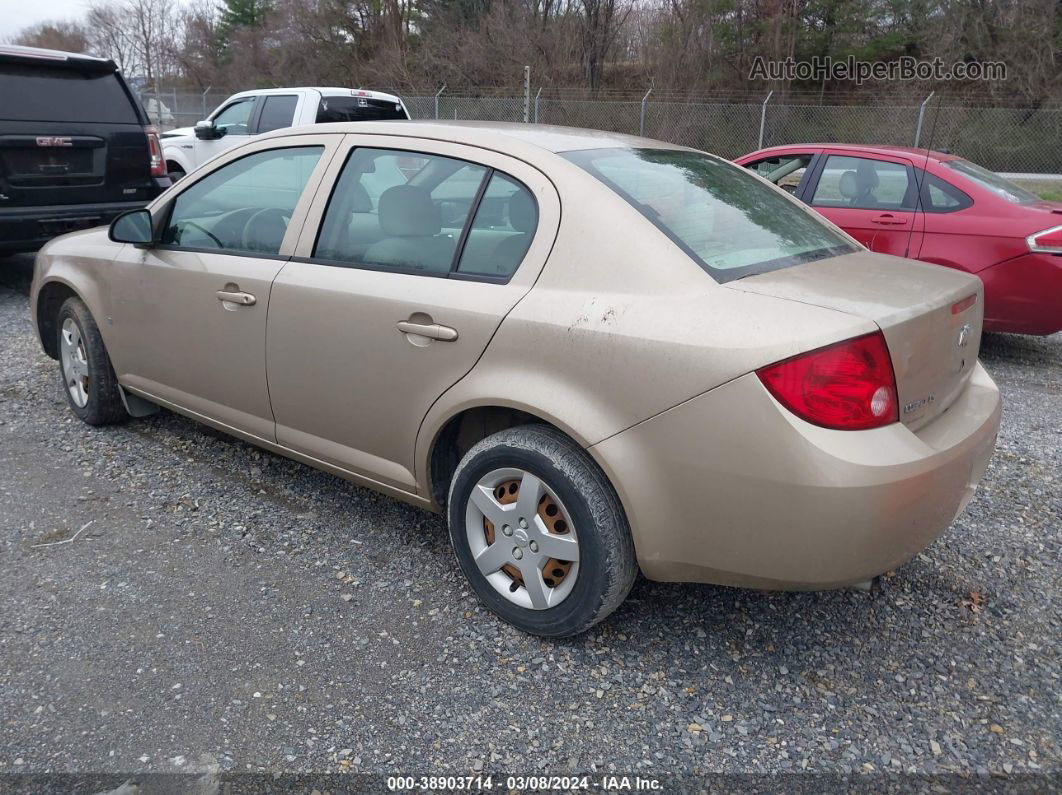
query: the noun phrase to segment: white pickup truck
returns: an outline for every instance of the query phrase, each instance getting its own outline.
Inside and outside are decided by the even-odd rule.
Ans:
[[[233,94],[204,120],[191,127],[169,130],[161,135],[163,153],[170,178],[175,181],[221,152],[245,142],[255,135],[281,128],[331,122],[408,119],[409,115],[403,101],[397,96],[370,90],[342,88],[303,87],[254,90]]]

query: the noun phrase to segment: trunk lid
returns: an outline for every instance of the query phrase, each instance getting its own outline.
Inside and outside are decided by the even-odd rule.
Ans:
[[[963,390],[976,363],[980,344],[983,310],[983,286],[978,278],[947,268],[864,251],[752,276],[728,283],[725,287],[828,308],[871,320],[881,328],[889,348],[897,383],[900,421],[915,431],[945,411]]]

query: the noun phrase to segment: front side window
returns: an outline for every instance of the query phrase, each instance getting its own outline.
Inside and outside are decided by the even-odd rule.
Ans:
[[[185,248],[218,250],[230,252],[274,255],[278,253],[294,209],[323,151],[321,146],[282,148],[258,152],[229,163],[208,174],[177,196],[162,236],[163,245]]]
[[[213,119],[215,128],[227,135],[249,135],[249,119],[254,106],[255,98],[247,98],[236,101],[225,108]]]
[[[866,158],[831,155],[827,159],[811,201],[812,205],[826,207],[892,210],[915,209],[916,188],[907,167],[903,164]]]
[[[313,256],[333,262],[410,272],[445,274],[451,270],[464,229],[489,168],[444,156],[401,151],[363,148],[352,152],[336,184],[323,220]]]
[[[798,154],[794,155],[782,155],[758,161],[747,166],[751,170],[766,179],[791,193],[795,193],[813,157],[811,154]]]
[[[834,256],[858,250],[849,241],[789,199],[752,177],[746,170],[709,155],[685,150],[623,149],[599,149],[563,153],[564,157],[590,173],[626,200],[720,282]]]
[[[272,95],[264,97],[263,106],[258,125],[258,134],[292,126],[298,97],[290,95]]]
[[[963,176],[979,186],[988,190],[1012,203],[1021,204],[1036,202],[1040,201],[1039,197],[1020,187],[1001,176],[991,171],[969,161],[957,160],[944,161],[941,165]]]

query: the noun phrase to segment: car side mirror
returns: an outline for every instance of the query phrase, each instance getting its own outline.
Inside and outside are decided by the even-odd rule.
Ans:
[[[196,137],[201,140],[215,140],[224,136],[224,130],[217,128],[212,120],[202,120],[197,122],[194,128],[194,132]]]
[[[140,247],[149,247],[155,242],[151,214],[145,209],[138,209],[123,213],[114,219],[110,227],[108,235],[112,242],[127,243]]]

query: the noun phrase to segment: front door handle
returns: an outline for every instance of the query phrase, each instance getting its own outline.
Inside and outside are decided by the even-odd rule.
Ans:
[[[244,306],[252,306],[256,304],[256,297],[248,292],[220,290],[216,292],[216,296],[219,300]]]
[[[905,218],[898,218],[890,214],[882,214],[871,219],[873,223],[881,225],[906,225],[907,221]]]
[[[458,334],[457,330],[450,327],[438,324],[423,324],[406,321],[398,321],[397,326],[398,330],[404,333],[417,335],[435,340],[444,341],[453,341],[458,338]]]

